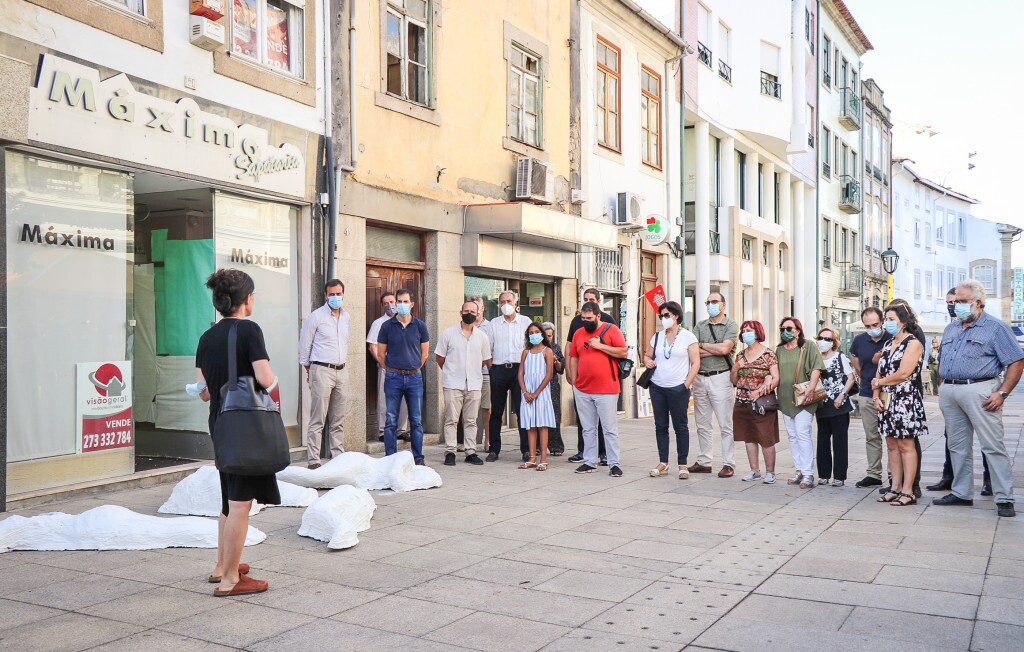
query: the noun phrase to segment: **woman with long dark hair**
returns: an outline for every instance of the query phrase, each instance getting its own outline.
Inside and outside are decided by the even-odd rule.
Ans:
[[[780,376],[777,392],[779,410],[783,415],[796,474],[788,480],[787,484],[797,484],[802,488],[814,487],[814,454],[812,436],[812,426],[818,403],[803,404],[806,396],[812,395],[817,387],[824,366],[821,354],[816,345],[807,346],[801,322],[794,317],[785,317],[779,324],[781,342],[776,349]],[[810,382],[805,393],[796,393],[795,384]]]
[[[520,464],[519,469],[535,468],[539,471],[547,470],[548,429],[556,425],[550,385],[554,374],[554,356],[547,337],[538,323],[530,323],[525,332],[525,341],[519,369],[519,383],[522,394],[519,426],[527,430],[530,455],[529,461]],[[540,463],[536,460],[539,439]]]
[[[236,325],[237,376],[253,376],[261,389],[272,389],[278,380],[271,368],[262,331],[256,323],[249,320],[254,308],[254,282],[248,274],[236,269],[220,269],[209,277],[206,284],[212,291],[213,305],[223,318],[201,336],[197,349],[196,360],[198,384],[206,386],[199,397],[210,404],[209,428],[212,435],[220,411],[221,389],[228,381],[230,374],[228,367],[228,337],[232,325]],[[249,566],[240,562],[248,527],[249,515],[253,500],[266,504],[280,504],[281,500],[276,475],[249,476],[220,472],[222,510],[219,518],[217,563],[208,581],[219,584],[213,594],[219,597],[259,593],[267,590],[268,582],[248,577]]]
[[[556,427],[549,429],[548,447],[551,456],[560,456],[564,454],[565,447],[560,433],[561,415],[561,390],[559,376],[565,373],[565,360],[563,352],[556,340],[554,323],[550,322],[543,322],[541,327],[547,337],[554,356],[554,371],[555,375],[552,379],[550,384],[552,401],[554,409]]]

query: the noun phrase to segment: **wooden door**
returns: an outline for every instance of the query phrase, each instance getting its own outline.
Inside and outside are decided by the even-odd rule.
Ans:
[[[399,289],[406,289],[412,292],[415,305],[411,314],[422,319],[425,314],[425,307],[421,302],[423,294],[423,266],[415,264],[404,264],[401,268],[380,260],[366,266],[366,320],[364,332],[368,332],[372,322],[382,315],[380,299],[385,292],[393,292]],[[371,355],[366,355],[366,433],[369,438],[375,438],[379,427],[377,421],[377,383],[378,365]]]
[[[638,349],[642,351],[649,347],[650,342],[654,335],[658,321],[657,315],[645,297],[639,303],[640,341]],[[658,284],[657,255],[651,253],[641,252],[641,293],[645,294],[655,288]]]

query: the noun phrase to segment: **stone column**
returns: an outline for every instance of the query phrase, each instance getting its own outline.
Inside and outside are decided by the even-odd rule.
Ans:
[[[709,253],[710,249],[710,184],[711,180],[710,169],[710,136],[709,123],[705,121],[698,121],[694,130],[696,158],[695,169],[695,262],[695,301],[699,303],[705,300],[710,291]]]
[[[733,250],[729,248],[730,239],[733,232],[733,226],[731,222],[731,207],[738,206],[738,200],[735,155],[735,142],[733,137],[725,137],[721,139],[720,150],[721,159],[720,184],[721,195],[720,200],[718,229],[722,252],[732,254]]]
[[[746,153],[746,190],[745,188],[747,211],[754,215],[758,215],[758,201],[759,179],[758,173],[759,155],[755,152]]]
[[[764,208],[763,212],[765,220],[769,222],[775,222],[777,218],[775,214],[775,190],[774,185],[775,163],[766,160],[763,165],[764,181],[764,198],[763,196]]]

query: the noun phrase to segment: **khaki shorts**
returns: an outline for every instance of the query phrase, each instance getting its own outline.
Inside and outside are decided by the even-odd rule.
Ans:
[[[483,374],[483,383],[481,389],[481,402],[480,404],[482,409],[490,409],[491,401],[490,379],[489,374]]]

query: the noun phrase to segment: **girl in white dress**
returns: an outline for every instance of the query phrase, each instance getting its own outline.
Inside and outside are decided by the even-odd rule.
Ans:
[[[525,335],[526,340],[519,370],[519,383],[522,394],[522,401],[519,415],[520,427],[528,430],[528,438],[531,454],[530,461],[519,465],[520,470],[534,468],[539,471],[546,471],[547,465],[548,429],[556,426],[550,383],[554,374],[554,355],[547,337],[540,325],[533,323],[528,326]],[[537,462],[538,438],[541,455],[540,463]]]

